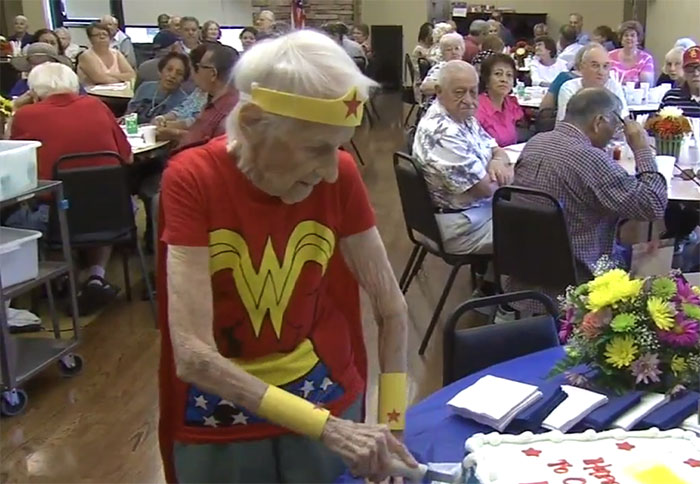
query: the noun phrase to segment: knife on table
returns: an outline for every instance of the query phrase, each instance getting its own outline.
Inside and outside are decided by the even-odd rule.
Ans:
[[[395,459],[392,463],[391,468],[391,475],[400,476],[414,482],[422,482],[423,480],[450,483],[454,483],[458,481],[460,477],[459,475],[445,473],[430,469],[426,464],[420,464],[415,468],[411,468],[401,461]]]

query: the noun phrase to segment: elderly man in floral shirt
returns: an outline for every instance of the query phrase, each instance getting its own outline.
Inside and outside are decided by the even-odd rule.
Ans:
[[[513,169],[505,152],[499,148],[496,142],[479,124],[475,117],[478,100],[478,75],[471,65],[461,60],[454,60],[446,63],[440,71],[436,90],[437,98],[418,124],[413,147],[414,156],[422,169],[436,208],[436,216],[446,251],[453,253],[490,253],[492,249],[491,198],[496,189],[511,182],[513,178]]]

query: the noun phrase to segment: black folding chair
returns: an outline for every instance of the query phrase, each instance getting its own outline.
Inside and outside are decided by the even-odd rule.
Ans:
[[[414,90],[415,82],[415,75],[414,66],[409,54],[405,54],[405,68],[408,72],[409,85],[404,85],[402,88],[402,101],[411,106],[403,124],[405,128],[409,120],[415,109],[419,104],[416,99]]]
[[[546,108],[544,109],[539,109],[536,114],[534,122],[534,132],[537,133],[551,131],[554,129],[556,122],[557,108]]]
[[[414,245],[413,249],[399,282],[401,290],[405,294],[414,278],[422,266],[425,258],[428,253],[440,258],[452,268],[419,349],[419,354],[423,355],[428,344],[455,279],[462,266],[471,265],[472,288],[476,280],[474,268],[475,264],[486,265],[490,259],[492,255],[470,254],[451,254],[445,251],[440,231],[435,218],[436,212],[426,182],[420,169],[412,158],[403,152],[395,152],[394,157],[394,167],[406,226],[409,238]],[[417,233],[423,237],[417,238]]]
[[[154,319],[156,319],[156,311],[153,293],[143,252],[138,238],[125,163],[119,154],[109,151],[66,154],[55,163],[53,170],[53,179],[63,181],[64,196],[68,203],[66,214],[70,237],[71,247],[75,249],[110,246],[121,252],[122,256],[124,282],[127,300],[131,302],[132,298],[129,270],[129,256],[133,247],[137,251],[143,276],[145,282]],[[117,163],[113,165],[69,168],[72,162],[93,158],[113,158]],[[49,221],[49,241],[52,246],[60,245],[57,217],[52,214]]]
[[[551,299],[543,294],[533,291],[522,291],[469,300],[460,305],[450,316],[445,325],[443,340],[443,386],[476,372],[498,363],[560,345],[556,327],[557,310]],[[546,308],[547,314],[518,320],[510,322],[460,330],[456,330],[456,325],[464,314],[477,308],[512,303],[529,299],[537,301]]]
[[[550,288],[563,293],[567,286],[577,284],[579,280],[577,267],[571,246],[568,230],[561,205],[553,196],[543,191],[515,186],[506,186],[498,189],[493,196],[493,227],[494,269],[498,282],[502,276],[509,276],[528,288]]]

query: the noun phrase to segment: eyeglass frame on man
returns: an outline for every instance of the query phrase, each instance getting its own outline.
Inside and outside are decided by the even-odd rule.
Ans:
[[[211,69],[215,71],[219,71],[218,70],[215,66],[203,64],[201,63],[195,63],[194,66],[196,72],[198,72],[200,68]]]
[[[699,73],[700,73],[700,64],[692,64],[685,66],[682,68],[685,75],[693,75]]]

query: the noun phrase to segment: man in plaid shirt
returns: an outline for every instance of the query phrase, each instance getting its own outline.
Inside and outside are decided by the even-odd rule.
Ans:
[[[652,221],[663,217],[667,202],[667,187],[663,177],[658,174],[654,157],[642,126],[633,120],[622,121],[620,116],[621,104],[617,97],[604,88],[586,88],[575,94],[569,102],[565,119],[557,124],[553,131],[538,134],[527,143],[516,166],[513,184],[546,192],[558,199],[563,209],[580,278],[589,277],[595,263],[604,255],[613,256],[617,226],[621,219]],[[629,175],[604,149],[618,131],[623,131],[627,142],[633,152],[636,165],[636,176]],[[565,288],[551,288],[550,296],[562,295]],[[515,281],[511,279],[508,290],[520,289]]]

